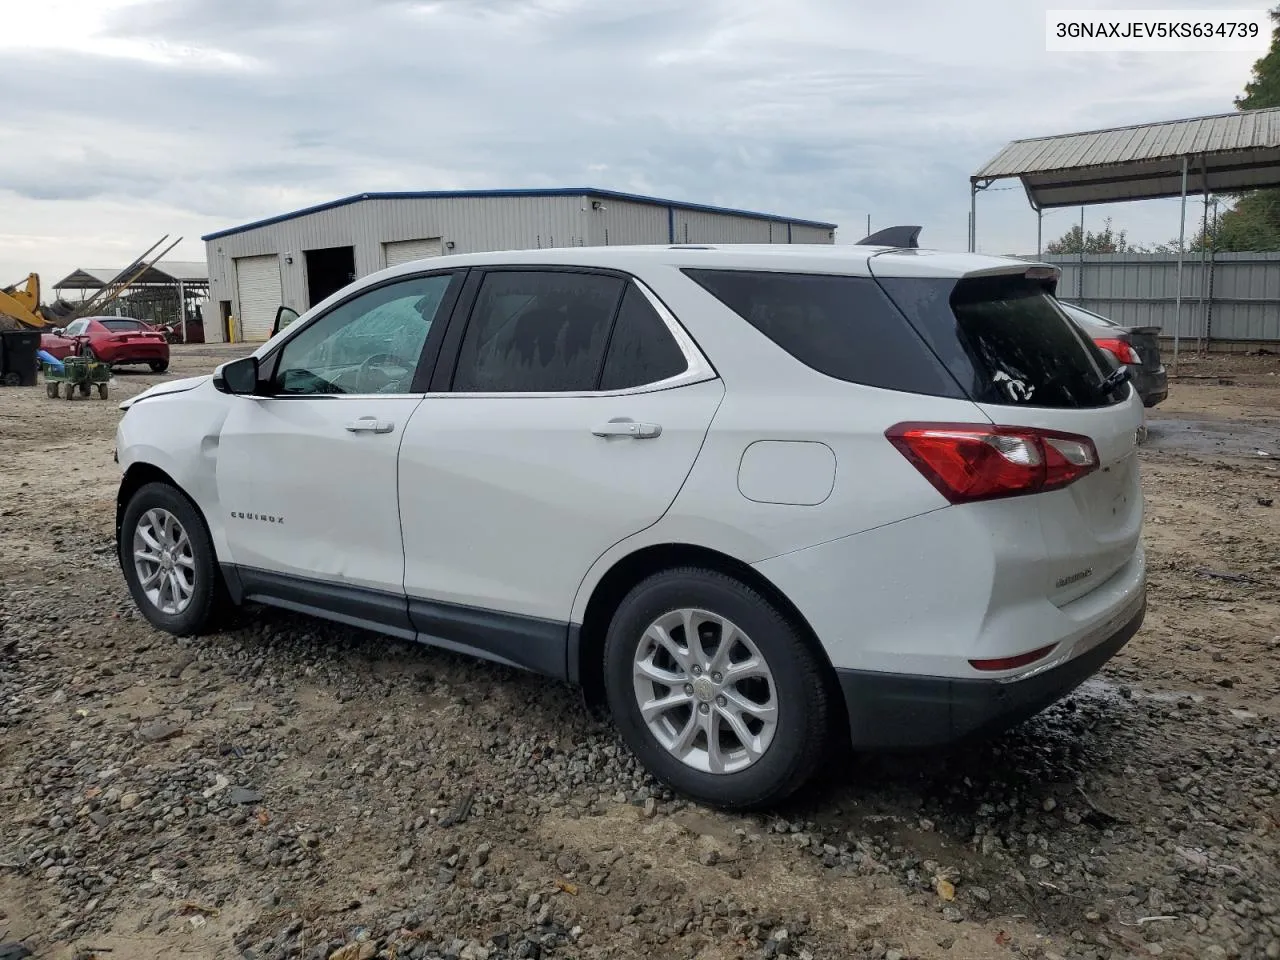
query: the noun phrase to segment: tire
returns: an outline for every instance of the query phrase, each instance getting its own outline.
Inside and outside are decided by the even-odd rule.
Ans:
[[[129,500],[123,515],[118,554],[130,592],[142,615],[157,629],[179,636],[187,636],[207,632],[218,624],[231,606],[218,566],[208,529],[199,511],[183,493],[168,484],[154,482],[142,486]],[[168,542],[176,545],[176,554],[182,559],[178,564],[140,563],[135,561],[135,544],[145,545],[146,541],[138,536],[139,525],[146,525],[152,533],[165,514],[173,518],[186,535],[187,550],[182,549],[182,538],[175,534]],[[191,585],[188,593],[171,581],[160,589],[157,597],[149,596],[140,566],[150,572],[170,566],[190,574],[181,576],[181,583]],[[165,610],[165,596],[173,599]],[[160,581],[167,579],[163,572]]]
[[[104,382],[97,385],[98,392],[100,399],[107,400],[109,393],[108,384]]]
[[[826,751],[831,723],[826,668],[795,624],[754,589],[725,574],[701,568],[679,568],[653,575],[632,589],[617,608],[609,627],[603,657],[608,706],[625,742],[648,770],[679,793],[713,806],[729,809],[759,809],[778,804],[809,781]],[[688,661],[682,667],[670,647],[653,643],[650,626],[667,620],[668,637],[687,655],[683,611],[694,611],[693,620],[712,639],[701,643],[701,665]],[[720,639],[730,629],[737,630],[729,665],[741,667],[756,655],[765,662],[767,676],[720,683],[713,672]],[[689,706],[677,705],[657,714],[657,732],[642,715],[641,697],[654,702],[685,697]],[[655,669],[693,683],[654,686],[650,672]],[[740,728],[750,735],[755,753],[730,727],[728,718],[735,712]],[[708,729],[717,729],[718,764],[709,748]],[[705,727],[681,741],[699,714]],[[758,714],[732,708],[747,701],[763,710]],[[774,709],[772,730],[762,719],[771,705]],[[682,741],[688,752],[681,758]]]
[[[81,397],[89,397],[91,393],[91,386],[87,381],[82,383],[78,384],[78,392]]]
[[[150,370],[156,374],[164,373],[168,368],[170,362],[166,360],[164,361],[153,361],[149,363]]]
[[[65,383],[64,395],[66,400],[72,400],[75,392],[75,385],[69,381]]]
[[[56,399],[58,395],[58,382],[48,382],[46,385],[46,393],[49,398]]]

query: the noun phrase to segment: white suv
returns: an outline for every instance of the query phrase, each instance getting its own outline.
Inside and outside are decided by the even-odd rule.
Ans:
[[[610,710],[625,740],[653,773],[688,796],[726,807],[767,807],[802,785],[818,765],[833,731],[843,731],[857,748],[936,745],[1017,722],[1058,699],[1100,668],[1140,627],[1145,609],[1142,505],[1135,451],[1144,408],[1123,376],[1063,314],[1052,294],[1057,271],[1017,260],[862,246],[569,248],[445,257],[399,266],[362,279],[315,307],[252,354],[203,377],[158,385],[128,402],[118,432],[118,552],[133,598],[152,624],[178,635],[204,630],[228,604],[258,601],[576,681]]]

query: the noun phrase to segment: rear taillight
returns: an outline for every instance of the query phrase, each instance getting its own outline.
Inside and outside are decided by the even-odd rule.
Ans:
[[[969,424],[901,423],[886,431],[886,438],[953,504],[1044,492],[1063,488],[1099,468],[1098,454],[1092,441],[1084,436],[1032,428]]]
[[[1130,343],[1122,340],[1108,338],[1094,339],[1094,342],[1098,347],[1109,352],[1115,356],[1120,363],[1128,365],[1141,365],[1141,359]]]

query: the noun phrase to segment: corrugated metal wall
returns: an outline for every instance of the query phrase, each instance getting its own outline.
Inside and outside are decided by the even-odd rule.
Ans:
[[[825,227],[817,227],[800,224],[794,224],[791,229],[791,238],[789,242],[801,244],[834,244],[834,231]]]
[[[1038,259],[1058,265],[1063,271],[1059,287],[1059,297],[1076,303],[1125,325],[1160,326],[1165,336],[1172,337],[1176,329],[1180,338],[1219,341],[1280,341],[1280,253],[1218,253],[1202,264],[1199,252],[1188,252],[1183,267],[1181,320],[1177,321],[1177,257],[1173,254],[1115,254],[1078,256],[1043,255]]]
[[[600,201],[604,209],[593,219],[594,229],[590,237],[591,245],[657,244],[668,243],[669,234],[669,217],[668,208],[654,205],[606,199]]]
[[[308,308],[304,250],[353,246],[358,277],[385,268],[384,243],[440,236],[448,253],[573,246],[668,243],[673,235],[676,242],[707,243],[833,243],[832,231],[776,221],[585,196],[579,197],[491,197],[370,199],[304,215],[206,242],[212,301],[231,300],[233,315],[240,316],[233,261],[242,257],[279,254],[283,303],[301,312]]]

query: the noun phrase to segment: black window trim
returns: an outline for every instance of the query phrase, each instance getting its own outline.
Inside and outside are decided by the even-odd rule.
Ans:
[[[644,281],[628,271],[591,266],[540,264],[494,265],[473,268],[450,323],[450,328],[444,340],[427,396],[485,399],[508,398],[572,398],[625,396],[669,390],[717,379],[718,373],[696,342],[670,309]],[[601,365],[607,360],[607,349],[628,283],[634,284],[658,315],[687,361],[685,370],[673,376],[647,384],[615,390],[535,391],[454,391],[453,385],[463,339],[472,319],[472,315],[484,278],[490,274],[511,272],[568,273],[613,277],[624,282],[623,294],[616,305]]]
[[[296,320],[286,328],[282,340],[259,359],[258,397],[291,401],[313,399],[339,400],[360,398],[399,399],[420,398],[427,394],[432,375],[440,357],[443,342],[471,270],[465,267],[455,267],[401,274],[356,289],[322,312],[308,318]],[[284,394],[274,392],[272,386],[283,349],[303,331],[353,300],[380,289],[401,283],[436,276],[453,276],[446,290],[423,346],[409,391],[405,393],[340,393]]]

